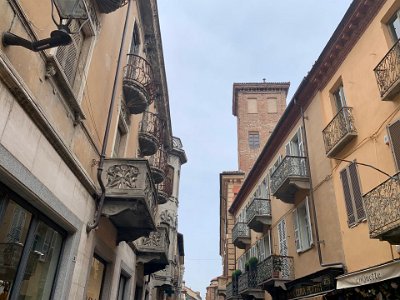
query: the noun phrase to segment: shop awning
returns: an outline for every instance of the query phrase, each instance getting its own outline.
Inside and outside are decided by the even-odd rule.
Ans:
[[[337,289],[342,289],[355,287],[365,285],[371,284],[379,282],[398,277],[400,277],[400,260],[398,260],[387,263],[360,271],[355,272],[343,275],[337,277]]]

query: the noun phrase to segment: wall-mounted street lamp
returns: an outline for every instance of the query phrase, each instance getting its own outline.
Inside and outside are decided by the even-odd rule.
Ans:
[[[67,45],[72,42],[71,33],[69,26],[72,20],[77,19],[81,19],[83,20],[88,19],[87,9],[83,0],[51,0],[52,10],[52,18],[58,29],[51,32],[50,37],[42,40],[32,42],[16,35],[10,32],[4,32],[2,36],[2,42],[4,46],[20,46],[36,52],[50,48]],[[55,6],[59,16],[59,21],[57,22],[54,16],[53,8]]]

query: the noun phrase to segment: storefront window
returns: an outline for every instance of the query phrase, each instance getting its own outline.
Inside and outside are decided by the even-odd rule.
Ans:
[[[105,264],[101,259],[96,256],[93,259],[88,282],[87,289],[87,295],[86,299],[89,300],[99,300],[101,296],[102,287],[105,273]]]

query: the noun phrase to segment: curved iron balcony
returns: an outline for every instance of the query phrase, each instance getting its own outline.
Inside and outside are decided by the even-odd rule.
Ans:
[[[96,1],[100,12],[103,13],[110,13],[114,11],[127,4],[128,1],[126,0],[98,0]]]
[[[141,155],[147,156],[154,155],[159,147],[162,135],[161,134],[162,127],[161,125],[161,121],[158,115],[154,113],[146,111],[144,112],[142,120],[139,125],[139,132],[138,136],[139,142],[139,147]]]
[[[368,223],[370,236],[372,238],[376,238],[387,241],[392,245],[396,245],[400,244],[400,173],[397,174],[385,181],[363,196],[363,200]]]
[[[343,149],[351,140],[357,136],[357,131],[354,125],[354,120],[351,107],[343,107],[335,116],[323,131],[323,136],[325,147],[327,157],[333,157]]]
[[[238,293],[239,293],[247,298],[256,299],[264,299],[264,291],[258,287],[257,278],[257,269],[249,271],[248,271],[240,275],[238,282]]]
[[[247,222],[248,227],[253,230],[257,232],[262,232],[265,227],[271,226],[272,219],[271,214],[271,206],[270,199],[258,198],[253,198],[246,210]]]
[[[234,226],[232,230],[232,241],[235,246],[241,249],[245,248],[247,244],[250,244],[250,231],[247,225],[247,223],[243,222],[237,222]]]
[[[148,61],[140,56],[133,54],[128,54],[128,64],[124,67],[123,90],[124,97],[127,105],[128,111],[132,114],[139,114],[145,111],[149,104],[151,104],[154,99],[154,81],[152,67]]]
[[[150,233],[149,237],[143,237],[135,241],[134,244],[137,250],[138,262],[144,263],[144,275],[148,275],[164,269],[169,263],[168,257],[170,241],[169,238],[169,232],[167,227],[159,226],[157,230]]]
[[[294,279],[294,264],[293,257],[275,255],[271,255],[257,265],[257,284],[264,287],[266,286],[273,285],[275,281],[290,281]]]
[[[165,175],[168,159],[168,151],[164,150],[163,146],[160,146],[157,150],[157,152],[152,156],[148,157],[148,159],[150,166],[152,177],[155,184],[158,184],[164,181]]]
[[[163,181],[163,182],[157,185],[158,195],[158,204],[165,204],[169,199],[172,195],[173,189],[173,184],[171,178],[168,177],[170,176],[166,176]]]
[[[156,228],[155,218],[157,210],[157,195],[154,183],[151,178],[149,165],[146,159],[106,159],[104,162],[104,167],[101,175],[106,189],[106,196],[102,210],[102,214],[108,218],[114,225],[117,229],[118,237],[118,242],[123,241],[129,242],[143,236],[148,236],[150,232],[154,231]]]
[[[281,163],[278,166],[276,170],[272,173],[271,178],[271,191],[274,196],[279,199],[286,203],[294,203],[295,194],[300,190],[306,190],[310,188],[309,177],[306,165],[306,157],[292,156],[285,156]]]
[[[400,40],[398,40],[374,69],[375,74],[378,86],[382,100],[392,100],[396,94],[400,91]]]

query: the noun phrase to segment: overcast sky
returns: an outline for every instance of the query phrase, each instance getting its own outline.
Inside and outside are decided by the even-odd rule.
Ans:
[[[287,81],[291,83],[288,101],[296,90],[301,80],[311,68],[343,16],[351,2],[350,0],[209,0],[158,0],[159,12],[168,85],[173,130],[173,134],[181,138],[189,161],[181,170],[179,221],[179,231],[184,234],[185,260],[185,272],[184,279],[188,287],[201,292],[203,299],[211,279],[222,274],[222,266],[219,254],[219,172],[237,170],[237,148],[236,119],[232,114],[232,86],[234,82],[262,82],[263,77],[272,82]]]

